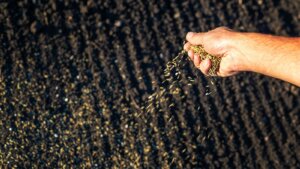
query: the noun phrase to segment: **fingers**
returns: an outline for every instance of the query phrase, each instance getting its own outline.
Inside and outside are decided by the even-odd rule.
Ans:
[[[202,72],[203,73],[206,75],[208,75],[209,68],[211,67],[211,61],[208,59],[204,59],[206,60],[201,61],[199,54],[196,54],[192,51],[194,50],[189,50],[191,45],[191,43],[187,42],[184,46],[184,50],[188,52],[188,55],[191,60],[194,63],[195,67],[199,68]]]
[[[200,56],[197,54],[195,54],[194,57],[194,63],[195,67],[199,68],[201,60],[200,61]]]
[[[194,52],[191,50],[189,50],[188,53],[188,55],[192,61],[193,61],[195,57],[194,56]]]
[[[192,32],[188,32],[186,36],[186,40],[190,43],[194,45],[203,45],[204,41],[203,42],[203,38],[205,34],[206,33],[198,33]]]
[[[191,45],[188,41],[184,46],[184,50],[188,52],[189,59],[190,58],[193,62],[194,58],[194,54],[193,50],[189,50]]]
[[[208,72],[211,66],[211,61],[208,59],[204,59],[206,60],[203,60],[200,64],[199,68],[203,74],[208,75]]]
[[[190,48],[191,45],[188,41],[186,44],[185,42],[184,49],[186,51],[188,51]]]
[[[201,58],[189,48],[192,46],[202,45],[207,53],[212,54],[210,55],[226,58],[226,54],[227,55],[231,53],[228,49],[232,50],[231,46],[234,39],[232,38],[236,36],[236,35],[233,31],[225,27],[221,27],[207,32],[195,33],[197,32],[191,32],[187,33],[186,38],[187,42],[184,46],[184,50],[188,52],[189,58],[194,62],[195,66],[201,70],[205,75],[208,75],[209,70],[212,65],[212,63],[209,59],[201,60]],[[220,76],[224,77],[229,75],[236,74],[236,72],[232,71],[232,63],[226,64],[225,65],[222,61],[219,69],[216,76]]]
[[[210,68],[212,63],[211,62],[208,58],[202,61],[201,60],[199,55],[197,54],[195,54],[190,50],[188,53],[189,56],[194,63],[195,67],[196,67],[201,70],[203,74],[208,75],[208,72]]]
[[[188,55],[192,61],[193,61],[195,66],[201,70],[205,75],[208,75],[208,72],[211,66],[211,61],[208,59],[206,59],[202,61],[201,60],[199,55],[194,53],[190,48],[191,45],[203,45],[203,38],[205,33],[199,33],[189,32],[186,36],[186,38],[188,42],[184,45],[184,50],[188,52]]]

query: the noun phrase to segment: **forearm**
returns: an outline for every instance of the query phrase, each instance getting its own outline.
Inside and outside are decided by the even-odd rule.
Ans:
[[[239,45],[238,50],[243,54],[245,58],[243,68],[247,71],[251,71],[260,73],[280,79],[287,81],[296,85],[300,87],[300,38],[291,38],[275,36],[253,33],[242,33],[238,36],[239,38]]]

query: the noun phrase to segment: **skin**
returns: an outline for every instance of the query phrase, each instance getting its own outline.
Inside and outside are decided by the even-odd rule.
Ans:
[[[234,75],[242,71],[250,71],[259,73],[286,81],[291,83],[300,87],[300,37],[295,38],[276,36],[257,33],[246,33],[236,32],[224,27],[220,27],[208,32],[201,32],[199,33],[189,32],[186,37],[187,42],[184,46],[184,48],[188,53],[189,56],[194,63],[196,67],[200,69],[206,76],[211,65],[211,61],[207,59],[202,61],[199,58],[193,51],[189,49],[191,45],[203,45],[204,49],[209,53],[216,56],[222,57],[219,70],[216,75],[223,77]]]

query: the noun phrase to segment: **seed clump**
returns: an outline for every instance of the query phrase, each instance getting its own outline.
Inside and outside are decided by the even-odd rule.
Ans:
[[[219,70],[221,59],[221,57],[218,57],[210,54],[206,52],[203,46],[201,45],[197,45],[199,46],[191,46],[190,49],[193,50],[194,53],[199,55],[201,61],[202,60],[209,59],[211,62],[212,63],[210,68],[208,72],[209,77],[210,76],[214,76],[217,75],[218,70]]]

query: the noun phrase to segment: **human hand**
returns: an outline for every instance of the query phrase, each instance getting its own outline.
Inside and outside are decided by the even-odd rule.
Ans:
[[[191,45],[202,45],[207,52],[212,55],[222,58],[218,72],[216,74],[223,77],[230,76],[235,74],[242,70],[244,62],[243,55],[234,45],[234,41],[238,33],[227,28],[221,27],[215,29],[208,32],[203,32],[199,33],[189,32],[186,36],[186,40],[188,41],[184,46],[184,50],[187,51],[190,58],[194,63],[196,67],[200,69],[205,75],[208,75],[208,72],[212,64],[209,59],[201,60],[199,56],[190,49]]]
[[[200,61],[200,57],[193,53],[193,50],[190,49],[191,45],[202,45],[207,53],[221,58],[219,69],[216,75],[224,77],[233,75],[241,71],[252,71],[287,81],[300,87],[300,80],[299,75],[300,69],[299,64],[300,66],[300,37],[286,37],[255,33],[247,33],[235,32],[227,28],[221,27],[208,32],[197,33],[189,32],[186,37],[188,42],[184,45],[184,50],[187,51],[189,56],[194,63],[196,67],[200,69],[204,74],[208,75],[208,72],[212,64],[210,60],[206,59]]]

